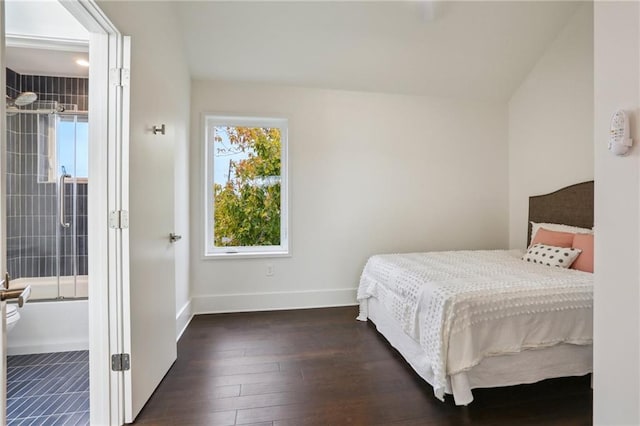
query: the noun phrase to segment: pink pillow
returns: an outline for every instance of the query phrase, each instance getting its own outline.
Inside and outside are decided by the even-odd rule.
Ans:
[[[572,269],[580,270],[585,272],[589,272],[593,273],[594,265],[594,236],[587,234],[575,234],[572,246],[574,248],[578,248],[582,250],[582,252],[571,266]]]
[[[550,231],[550,230],[544,228],[540,228],[535,235],[531,243],[530,247],[536,244],[542,244],[546,245],[566,248],[570,248],[573,246],[574,236],[575,234],[567,232]]]

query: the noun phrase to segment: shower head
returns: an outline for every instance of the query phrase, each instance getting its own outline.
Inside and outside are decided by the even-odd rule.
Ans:
[[[38,97],[36,93],[32,92],[24,92],[20,94],[19,94],[13,102],[14,106],[20,107],[28,105],[36,101]]]
[[[38,97],[36,93],[32,92],[24,92],[20,94],[14,99],[11,99],[7,94],[6,99],[6,113],[7,117],[11,117],[16,115],[20,111],[19,107],[21,107],[29,105],[36,101]]]
[[[29,105],[35,101],[36,101],[38,97],[36,93],[32,92],[24,92],[20,94],[14,99],[11,99],[7,94],[6,99],[6,104],[7,108],[16,108]]]

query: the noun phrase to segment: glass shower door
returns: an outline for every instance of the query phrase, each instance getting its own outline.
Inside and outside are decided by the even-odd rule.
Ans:
[[[59,115],[56,121],[56,164],[58,172],[58,262],[58,279],[59,297],[64,298],[79,298],[88,296],[86,275],[88,267],[87,246],[87,216],[88,154],[88,124],[86,116],[76,115]]]
[[[55,116],[51,114],[30,113],[29,110],[7,115],[7,143],[5,149],[6,163],[6,243],[7,247],[6,256],[7,271],[11,277],[11,288],[18,288],[33,284],[33,299],[56,299],[59,295],[56,280],[58,267],[57,220],[57,194],[55,177],[47,172],[49,165],[48,149],[50,145],[55,143]]]
[[[32,285],[32,299],[87,298],[87,202],[88,126],[86,114],[50,112],[54,108],[44,108],[43,112],[35,111],[22,111],[7,117],[6,170],[6,262],[13,286],[18,287]]]

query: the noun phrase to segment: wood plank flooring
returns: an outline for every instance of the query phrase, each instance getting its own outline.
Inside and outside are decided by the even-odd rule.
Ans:
[[[195,316],[178,344],[178,359],[138,417],[136,424],[175,425],[248,425],[259,426],[352,425],[442,426],[480,425],[590,425],[592,416],[592,396],[590,376],[549,380],[536,384],[474,391],[475,401],[468,407],[456,407],[450,395],[444,403],[434,397],[432,388],[420,379],[371,324],[356,321],[357,307]]]

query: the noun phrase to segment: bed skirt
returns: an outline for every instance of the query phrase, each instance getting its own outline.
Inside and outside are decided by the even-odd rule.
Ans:
[[[472,389],[498,387],[532,383],[551,378],[586,375],[592,372],[592,345],[559,344],[551,347],[524,351],[512,354],[487,357],[471,369],[447,377],[445,393],[453,395],[456,405],[466,405],[473,401]],[[371,297],[361,302],[359,320],[363,321],[371,320],[377,329],[406,360],[421,378],[433,386],[433,371],[419,344],[405,333],[397,322],[383,308],[376,298]]]

